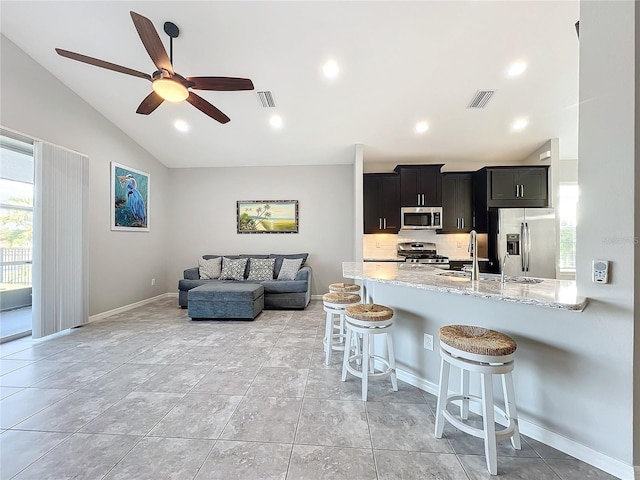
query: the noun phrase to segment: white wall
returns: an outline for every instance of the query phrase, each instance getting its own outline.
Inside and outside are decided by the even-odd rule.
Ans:
[[[637,59],[635,39],[637,29],[636,16],[637,2],[582,1],[580,20],[580,93],[578,182],[580,186],[579,214],[577,232],[577,282],[579,292],[593,300],[581,316],[586,321],[582,328],[577,328],[573,339],[576,346],[583,350],[584,362],[600,374],[590,376],[592,383],[599,386],[600,394],[584,403],[583,418],[589,420],[589,433],[584,436],[584,442],[627,463],[632,465],[633,439],[632,418],[634,418],[633,373],[634,272],[637,255],[634,233],[634,220],[637,207],[634,203],[634,192],[639,188],[635,181],[635,150],[638,139],[634,126],[636,95],[635,71]],[[606,285],[592,284],[590,276],[591,261],[597,257],[611,261],[610,283]],[[607,421],[601,421],[605,410],[617,413]],[[585,397],[572,386],[573,394]]]
[[[89,158],[89,239],[90,315],[100,313],[158,295],[169,291],[165,273],[167,218],[168,169],[34,61],[5,37],[1,35],[0,78],[0,120],[2,127],[86,154]],[[151,174],[150,232],[110,232],[110,161],[115,161]],[[151,277],[157,280],[156,286],[151,287]]]
[[[205,254],[230,254],[309,253],[308,263],[313,269],[312,295],[327,293],[329,283],[342,281],[341,262],[353,260],[354,230],[353,165],[318,166],[207,168],[172,169],[170,185],[166,192],[170,217],[167,281],[171,291],[177,291],[177,284],[185,268],[196,266],[198,258]],[[236,204],[237,200],[299,200],[299,234],[236,234]]]

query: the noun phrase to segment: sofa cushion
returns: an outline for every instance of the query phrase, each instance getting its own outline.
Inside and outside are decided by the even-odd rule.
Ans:
[[[212,259],[199,258],[199,275],[200,279],[219,279],[221,272],[221,257],[217,257]]]
[[[223,280],[229,279],[230,280],[243,280],[246,266],[248,259],[244,258],[233,259],[226,257],[222,257],[222,270],[220,275],[220,279]]]
[[[307,291],[308,287],[308,281],[294,281],[272,280],[268,280],[266,281],[261,281],[260,283],[264,288],[265,294],[269,294],[298,293],[303,293]]]
[[[277,278],[279,280],[294,280],[299,269],[300,269],[303,259],[299,258],[298,259],[294,259],[284,258],[283,262]]]
[[[293,259],[301,258],[302,260],[301,267],[304,266],[308,256],[308,253],[302,253],[298,254],[270,254],[269,257],[276,259],[274,273],[275,279],[278,276],[284,259],[286,258]]]
[[[262,259],[253,257],[249,259],[249,270],[247,280],[270,280],[274,278],[274,271],[275,259],[271,258]]]

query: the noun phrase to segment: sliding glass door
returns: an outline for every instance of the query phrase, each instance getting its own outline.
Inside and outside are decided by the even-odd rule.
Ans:
[[[0,342],[32,334],[32,264],[34,177],[33,145],[0,135]]]

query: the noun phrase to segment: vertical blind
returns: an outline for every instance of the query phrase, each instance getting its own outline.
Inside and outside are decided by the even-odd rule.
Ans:
[[[35,175],[33,238],[33,338],[39,338],[86,323],[88,318],[88,230],[87,226],[88,178],[88,157],[42,142],[34,142]]]

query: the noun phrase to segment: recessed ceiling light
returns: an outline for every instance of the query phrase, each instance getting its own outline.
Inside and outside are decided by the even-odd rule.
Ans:
[[[507,72],[508,77],[514,77],[518,76],[523,73],[526,69],[527,66],[525,62],[521,61],[517,61],[517,62],[512,63]]]
[[[176,120],[174,123],[174,127],[178,130],[182,132],[187,132],[190,128],[190,126],[183,120]]]
[[[422,134],[428,131],[429,127],[428,123],[424,121],[419,121],[415,126],[415,130],[417,134]]]
[[[512,123],[511,128],[512,131],[520,131],[524,129],[528,124],[528,119],[526,118],[519,118],[521,119],[517,119]]]
[[[322,70],[326,78],[331,79],[335,79],[339,75],[340,69],[336,61],[332,59],[330,59],[323,65]]]
[[[271,116],[269,121],[270,125],[274,128],[281,128],[283,124],[283,118],[278,115],[274,115],[272,116]]]

